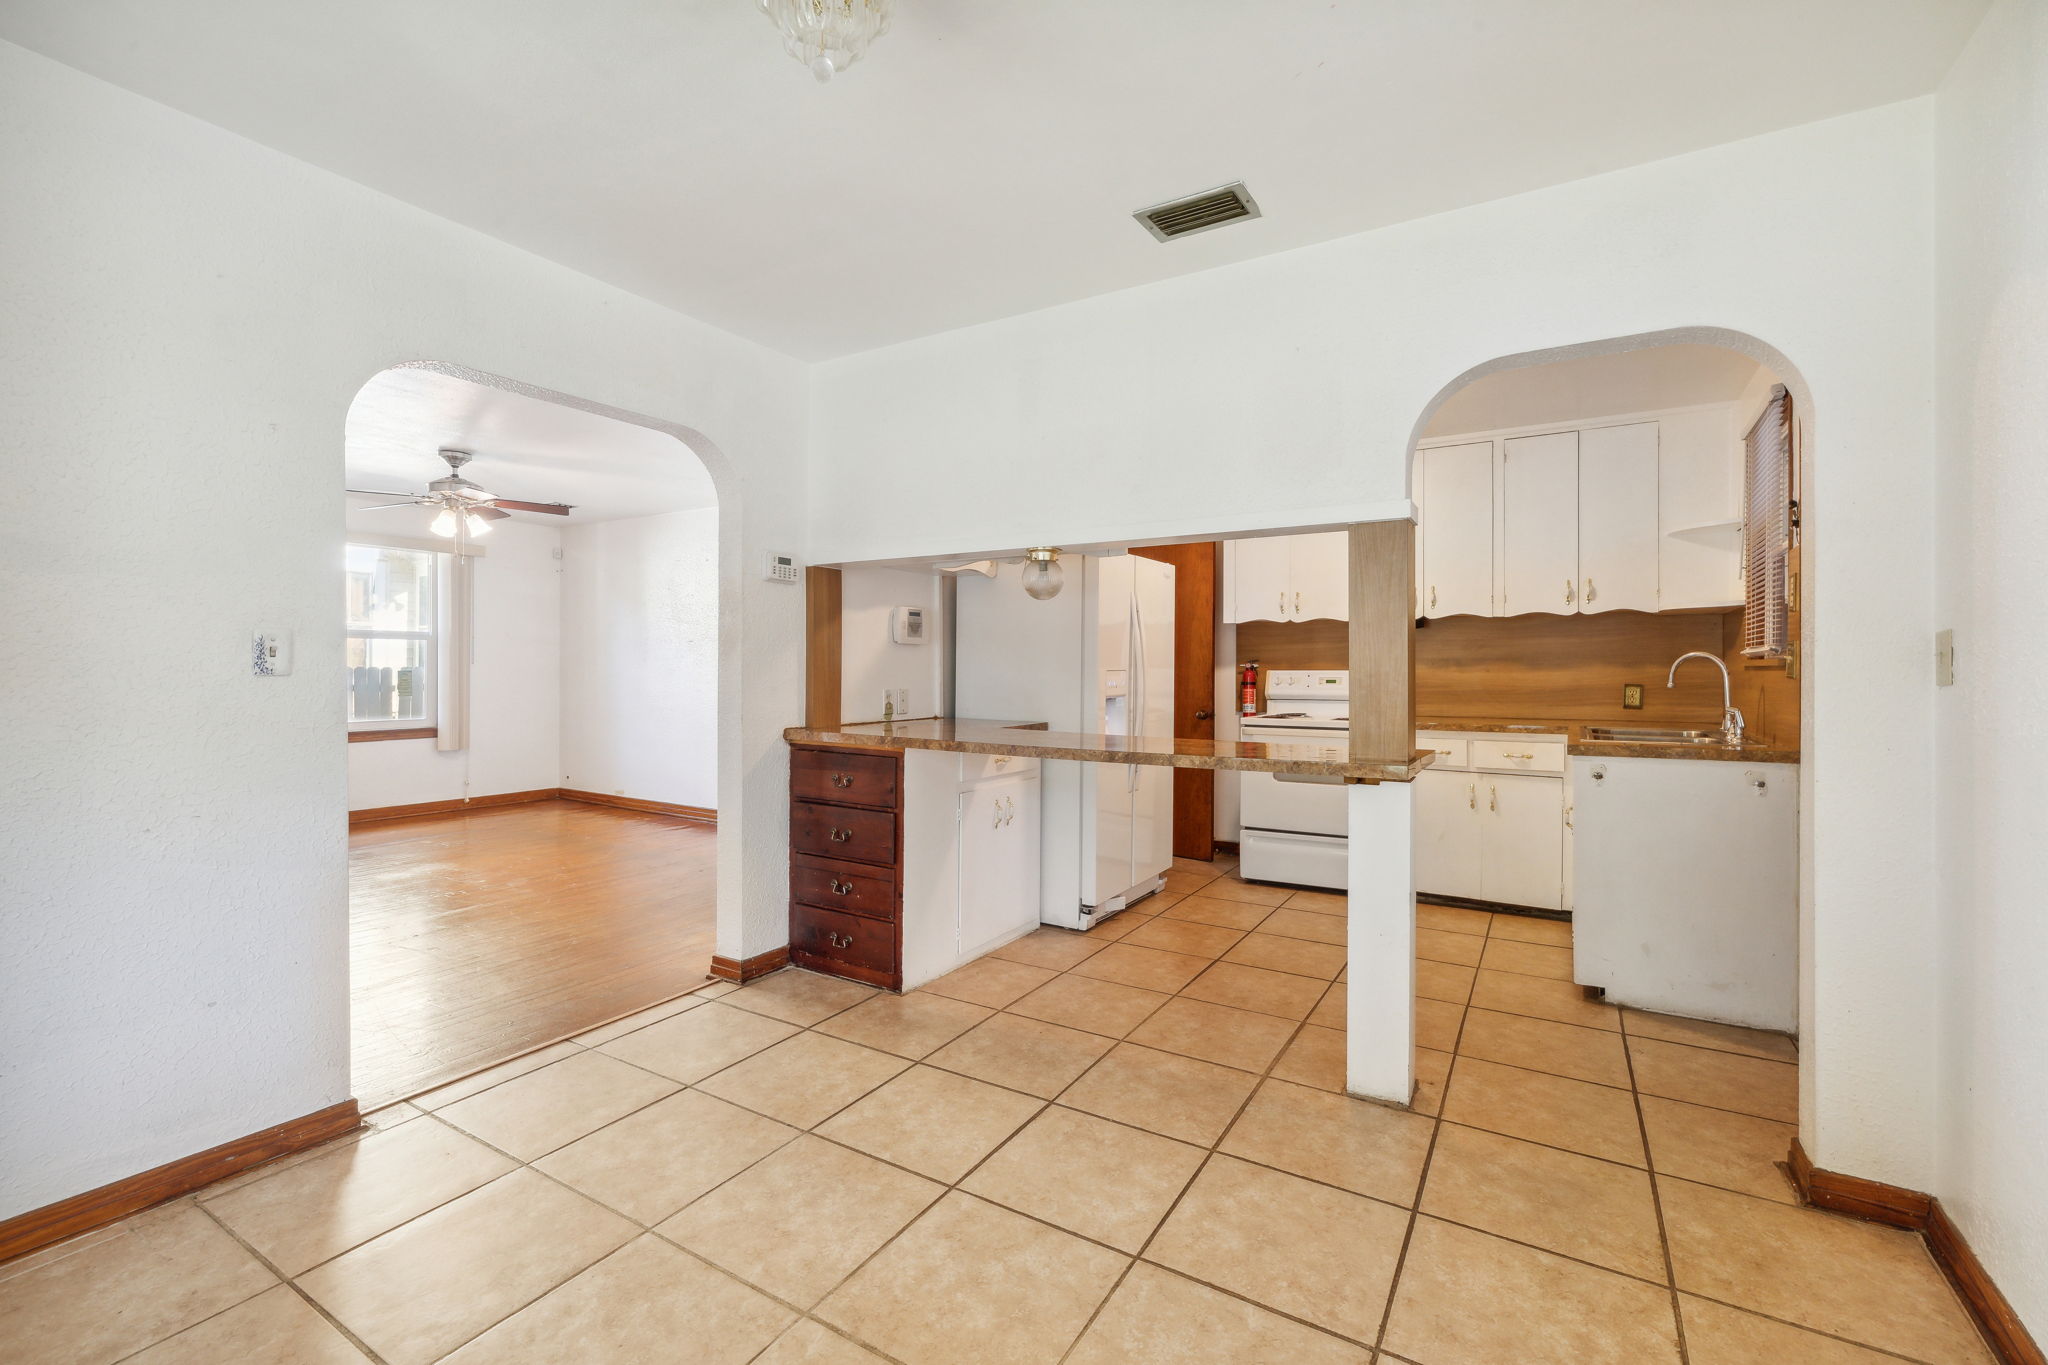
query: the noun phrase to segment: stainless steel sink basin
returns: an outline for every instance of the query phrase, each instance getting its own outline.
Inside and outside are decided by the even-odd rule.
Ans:
[[[1724,740],[1720,730],[1610,727],[1587,727],[1583,733],[1584,740],[1591,742],[1709,744],[1722,744]]]

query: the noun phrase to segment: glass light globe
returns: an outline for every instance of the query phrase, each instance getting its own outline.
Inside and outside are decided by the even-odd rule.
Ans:
[[[473,537],[480,537],[489,533],[491,529],[490,522],[474,513],[465,513],[464,518],[465,527],[469,535]]]
[[[430,528],[433,534],[445,537],[453,537],[456,532],[456,519],[454,513],[444,506],[432,521]]]
[[[1056,596],[1061,590],[1064,580],[1063,572],[1056,559],[1057,551],[1045,552],[1034,551],[1023,571],[1023,584],[1026,592],[1034,599],[1047,600]]]

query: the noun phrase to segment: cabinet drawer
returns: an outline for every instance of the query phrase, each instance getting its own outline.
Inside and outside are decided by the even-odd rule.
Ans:
[[[969,755],[962,755],[960,778],[965,785],[1002,777],[1037,774],[1040,760],[1012,755]]]
[[[900,761],[892,756],[797,748],[791,752],[791,794],[794,799],[893,809],[898,804]]]
[[[832,971],[878,985],[893,986],[899,974],[895,924],[804,905],[791,906],[790,943],[793,958],[810,958]]]
[[[791,897],[796,902],[882,919],[895,919],[897,914],[896,884],[894,878],[871,867],[812,858],[798,858],[791,867]]]
[[[895,813],[888,811],[866,810],[800,801],[791,802],[791,848],[794,853],[874,864],[893,866],[897,858]]]
[[[1461,769],[1468,766],[1470,741],[1465,738],[1438,734],[1421,733],[1417,735],[1416,745],[1418,749],[1434,753],[1436,757],[1431,770]]]
[[[1517,738],[1504,740],[1490,739],[1475,739],[1470,742],[1470,763],[1473,768],[1494,771],[1563,774],[1565,758],[1565,745],[1553,742],[1533,742]]]

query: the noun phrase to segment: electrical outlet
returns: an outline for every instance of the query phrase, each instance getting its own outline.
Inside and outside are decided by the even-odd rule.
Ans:
[[[1639,710],[1644,708],[1644,684],[1624,684],[1622,691],[1622,704],[1624,709]]]

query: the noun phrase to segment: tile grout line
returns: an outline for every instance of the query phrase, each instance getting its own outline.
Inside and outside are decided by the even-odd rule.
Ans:
[[[1669,1292],[1671,1312],[1680,1365],[1689,1365],[1690,1358],[1687,1344],[1682,1304],[1678,1288],[1667,1220],[1662,1205],[1661,1188],[1635,1071],[1634,1059],[1624,1016],[1622,1040],[1624,1060],[1628,1070],[1632,1105],[1638,1122],[1638,1133],[1643,1149],[1647,1177]]]
[[[249,1255],[277,1278],[279,1282],[303,1302],[376,1365],[385,1365],[385,1359],[344,1323],[297,1284],[295,1278],[284,1275],[278,1267],[211,1211],[199,1206],[195,1200],[195,1206]],[[164,1338],[153,1346],[174,1338]]]

